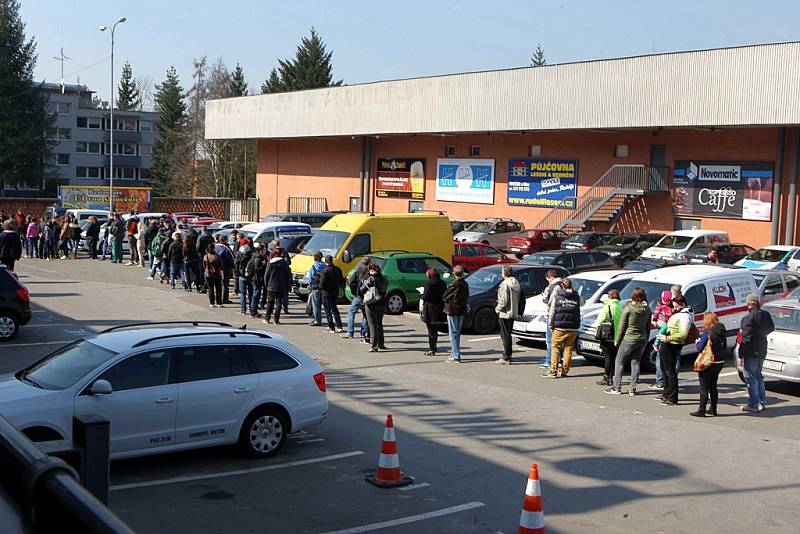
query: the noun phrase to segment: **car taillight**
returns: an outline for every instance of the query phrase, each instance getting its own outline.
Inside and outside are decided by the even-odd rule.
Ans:
[[[586,251],[590,250],[589,246],[587,245],[583,245],[581,248]]]
[[[737,345],[741,345],[743,337],[743,335],[741,329],[738,332],[736,340]]]
[[[29,291],[25,288],[20,288],[16,290],[16,293],[21,300],[26,303],[30,303]]]
[[[314,375],[313,377],[316,384],[318,388],[321,392],[326,392],[326,377],[324,371]]]

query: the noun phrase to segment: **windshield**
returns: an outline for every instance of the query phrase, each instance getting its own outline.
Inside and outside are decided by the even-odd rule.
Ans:
[[[540,265],[551,265],[561,254],[559,251],[554,253],[538,253],[532,254],[526,257],[521,262],[527,264]]]
[[[589,240],[590,234],[583,233],[579,233],[568,237],[564,242],[573,243],[584,243]]]
[[[494,224],[495,223],[488,221],[480,221],[472,224],[464,230],[470,232],[485,233],[490,232]]]
[[[654,310],[663,292],[670,290],[671,284],[655,282],[639,281],[635,281],[631,280],[620,292],[620,301],[625,301],[630,300],[631,294],[636,287],[642,288],[645,292],[648,304],[652,311]]]
[[[23,372],[18,376],[21,380],[30,382],[37,386],[47,389],[63,390],[73,385],[84,376],[116,355],[116,353],[85,340],[79,340],[56,351]]]
[[[496,287],[502,280],[501,269],[497,268],[492,268],[490,269],[480,269],[474,272],[467,277],[466,280],[469,286],[470,292],[475,293],[486,291]]]
[[[623,235],[615,237],[606,243],[607,245],[620,246],[629,246],[634,244],[639,238],[635,236],[627,236]]]
[[[767,305],[764,309],[769,312],[772,317],[774,325],[776,330],[800,333],[800,310],[792,307],[776,305]]]
[[[255,231],[243,230],[239,230],[240,235],[252,240],[257,235]]]
[[[674,249],[684,249],[691,242],[692,238],[687,236],[667,235],[660,240],[656,243],[655,247],[661,248]]]
[[[573,289],[579,296],[581,306],[597,292],[604,283],[603,281],[591,280],[583,278],[574,277],[570,277]]]
[[[301,254],[313,256],[316,251],[322,252],[323,256],[329,255],[336,257],[338,253],[349,237],[351,235],[347,232],[328,230],[319,230],[308,242],[305,246]]]
[[[753,252],[747,256],[747,259],[756,261],[773,262],[780,262],[787,253],[787,251],[763,248],[764,249],[759,249]]]

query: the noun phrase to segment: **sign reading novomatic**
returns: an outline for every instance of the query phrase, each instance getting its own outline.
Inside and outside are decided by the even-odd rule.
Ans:
[[[437,165],[436,200],[486,204],[494,204],[494,159],[437,159]]]
[[[406,198],[414,200],[425,200],[425,158],[379,158],[377,162],[375,191],[377,197],[388,198]]]
[[[105,186],[59,186],[59,196],[62,206],[66,208],[91,209],[109,209],[109,188]],[[152,189],[143,187],[114,187],[113,192],[113,202],[116,212],[129,212],[132,208],[140,212],[149,210]]]
[[[772,192],[774,177],[774,164],[770,162],[736,162],[690,161],[675,161],[673,188],[673,206],[675,215],[687,215],[765,221],[771,220]]]
[[[509,161],[507,199],[508,205],[554,208],[574,209],[576,205],[576,199],[578,168],[578,160],[542,159],[513,159]]]

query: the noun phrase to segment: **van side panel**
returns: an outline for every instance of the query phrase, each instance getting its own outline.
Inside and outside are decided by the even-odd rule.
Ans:
[[[443,216],[399,216],[395,218],[373,218],[368,220],[363,230],[371,235],[371,247],[373,252],[388,251],[425,252],[438,256],[452,265],[454,249],[449,220]]]

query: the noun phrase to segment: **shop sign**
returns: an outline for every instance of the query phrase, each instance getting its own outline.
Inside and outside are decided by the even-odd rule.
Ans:
[[[377,162],[375,191],[377,197],[386,198],[403,198],[415,200],[425,200],[425,158],[379,158]]]
[[[109,186],[59,186],[59,197],[62,207],[69,208],[106,210],[109,206]],[[132,209],[140,212],[149,210],[152,189],[143,187],[113,187],[113,202],[116,212],[128,212]]]
[[[675,162],[673,186],[673,206],[675,215],[686,215],[764,221],[771,221],[772,195],[774,168],[773,162],[711,162],[686,160]]]
[[[436,200],[485,204],[494,204],[494,167],[495,163],[493,159],[447,159],[437,159]]]
[[[509,163],[508,178],[507,201],[509,205],[553,208],[574,209],[576,205],[576,199],[578,168],[578,160],[544,159],[511,159]]]

